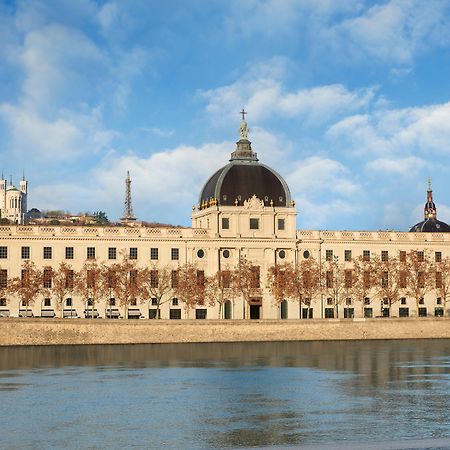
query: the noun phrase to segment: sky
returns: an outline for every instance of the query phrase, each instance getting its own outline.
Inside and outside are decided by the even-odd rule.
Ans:
[[[240,110],[245,107],[253,149],[262,162],[272,167],[286,179],[298,210],[297,226],[302,229],[407,230],[422,219],[429,175],[440,220],[450,221],[450,0],[393,0],[377,1],[351,0],[138,0],[117,1],[65,0],[0,1],[0,162],[6,176],[17,184],[24,171],[29,183],[29,208],[69,210],[73,213],[104,210],[112,221],[123,215],[125,175],[130,170],[134,213],[138,219],[189,226],[192,208],[210,174],[227,163],[239,137]]]

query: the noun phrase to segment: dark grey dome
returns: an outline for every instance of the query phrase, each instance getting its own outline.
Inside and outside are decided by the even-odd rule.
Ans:
[[[427,219],[411,227],[410,232],[450,232],[450,226],[444,222],[437,220],[438,219],[427,218]]]
[[[236,151],[232,153],[230,163],[220,169],[211,176],[204,186],[199,199],[200,205],[215,199],[219,205],[229,206],[242,205],[244,201],[250,199],[254,195],[264,202],[264,206],[290,207],[291,198],[289,189],[283,178],[275,171],[269,167],[258,162],[257,155],[252,151],[250,142],[244,138],[237,142],[237,147]]]

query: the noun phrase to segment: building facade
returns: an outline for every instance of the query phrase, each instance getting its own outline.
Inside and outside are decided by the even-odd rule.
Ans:
[[[269,288],[268,270],[275,265],[289,263],[297,267],[302,261],[312,258],[321,266],[338,260],[344,268],[351,269],[357,256],[378,259],[396,258],[400,255],[414,251],[426,253],[437,263],[450,256],[450,235],[448,225],[436,220],[436,209],[429,186],[424,215],[426,225],[419,223],[408,232],[394,231],[338,231],[296,230],[297,211],[286,182],[278,173],[260,162],[249,141],[247,124],[243,119],[240,129],[240,138],[228,164],[212,175],[201,191],[198,204],[192,209],[192,228],[153,228],[137,226],[54,226],[10,225],[0,226],[0,268],[3,280],[20,276],[24,261],[33,261],[38,268],[50,267],[56,270],[63,261],[78,272],[88,260],[109,264],[115,263],[123,253],[141,267],[167,268],[174,271],[185,263],[191,263],[206,275],[212,275],[222,270],[233,270],[243,258],[258,267],[258,284],[249,302],[238,295],[226,302],[225,307],[200,305],[185,311],[175,296],[161,306],[160,313],[162,319],[219,319],[288,319],[399,316],[424,316],[449,315],[442,297],[436,289],[432,289],[417,303],[416,299],[403,295],[391,305],[384,298],[368,296],[362,300],[347,296],[336,301],[324,290],[311,298],[309,306],[292,299],[276,302]],[[39,297],[30,307],[29,314],[46,317],[62,316],[67,317],[120,317],[149,319],[155,316],[155,301],[151,298],[142,298],[124,309],[106,299],[96,305],[94,313],[89,313],[89,300],[78,295],[70,295],[58,311],[56,299]],[[0,299],[0,316],[17,316],[27,314],[18,296],[10,295]]]

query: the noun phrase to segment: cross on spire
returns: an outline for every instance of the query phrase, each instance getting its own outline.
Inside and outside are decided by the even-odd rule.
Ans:
[[[242,113],[242,120],[245,121],[245,114],[249,114],[244,110],[244,107],[240,113],[241,115]]]

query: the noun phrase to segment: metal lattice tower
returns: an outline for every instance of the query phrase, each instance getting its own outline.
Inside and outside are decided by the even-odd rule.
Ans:
[[[127,176],[125,180],[125,193],[124,212],[123,217],[120,219],[122,223],[123,222],[135,221],[136,219],[133,213],[131,194],[131,180],[129,171],[127,171]]]

